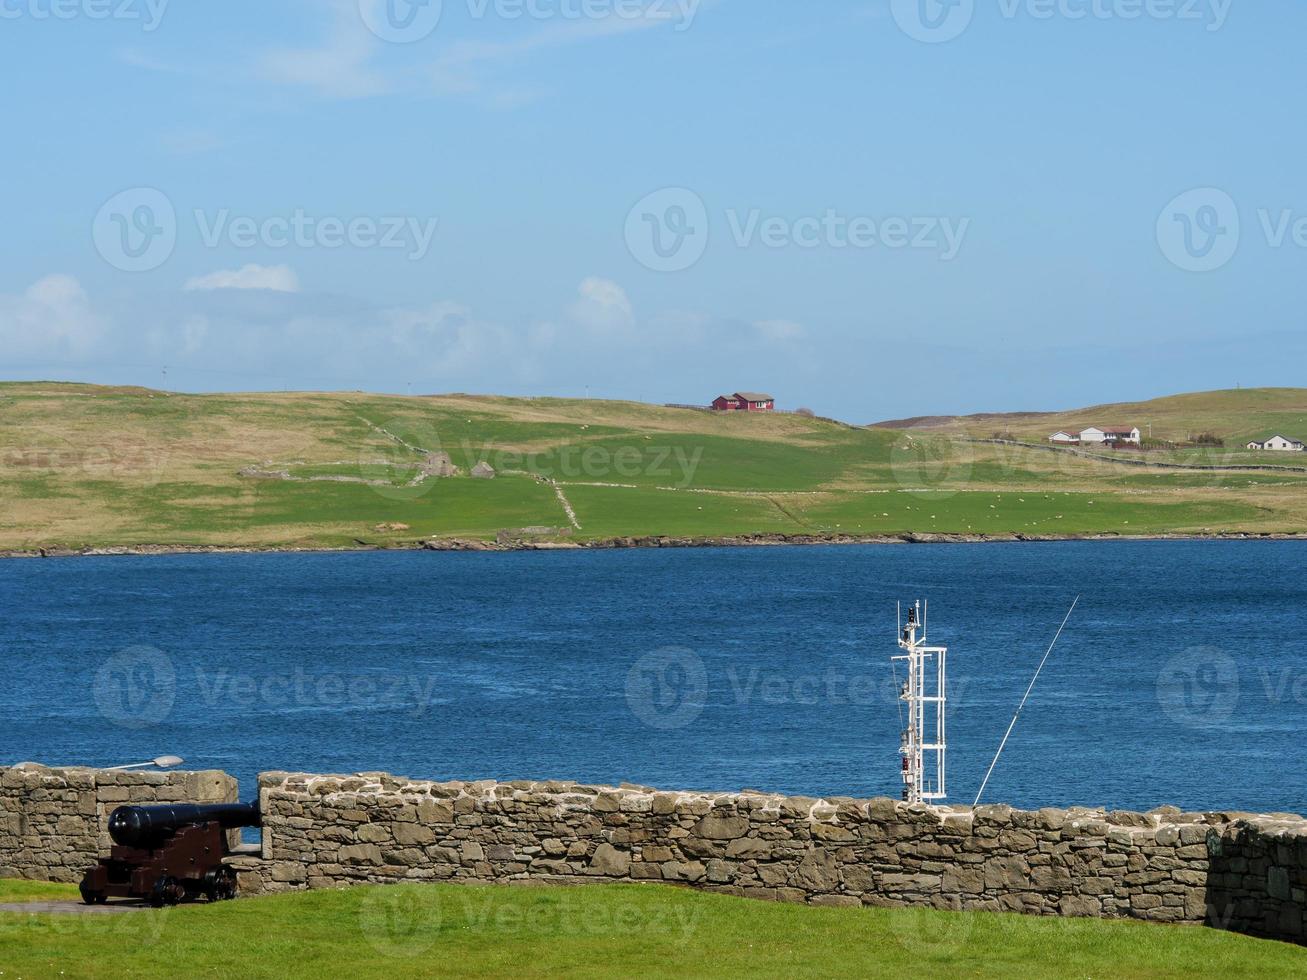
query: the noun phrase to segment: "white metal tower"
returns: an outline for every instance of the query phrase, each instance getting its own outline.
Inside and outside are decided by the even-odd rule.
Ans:
[[[926,647],[926,623],[923,604],[919,600],[909,607],[907,622],[903,624],[901,604],[899,608],[899,646],[905,653],[891,660],[907,662],[908,676],[900,691],[900,700],[907,703],[907,725],[902,734],[901,750],[902,758],[903,800],[910,803],[939,802],[946,798],[945,766],[946,748],[946,673],[947,647]]]

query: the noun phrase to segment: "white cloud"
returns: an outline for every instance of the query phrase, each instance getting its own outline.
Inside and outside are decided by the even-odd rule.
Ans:
[[[203,276],[170,293],[110,294],[92,301],[74,278],[49,275],[21,293],[0,296],[0,348],[13,368],[46,377],[157,383],[159,365],[168,365],[169,384],[188,390],[262,390],[270,387],[391,390],[410,382],[415,390],[571,395],[592,386],[612,396],[697,402],[725,384],[747,384],[766,390],[780,365],[796,367],[795,351],[768,343],[765,336],[793,337],[795,325],[782,321],[751,322],[686,311],[640,315],[620,284],[598,276],[581,281],[574,299],[553,316],[511,324],[479,318],[474,310],[451,300],[386,308],[343,295],[279,291],[268,286],[291,271],[255,266]]]
[[[779,319],[775,320],[756,321],[751,326],[762,338],[773,341],[789,341],[801,339],[806,335],[806,330],[802,325],[792,321]]]
[[[430,76],[437,90],[443,94],[469,94],[482,92],[486,84],[477,76],[489,69],[500,69],[520,62],[533,53],[608,37],[615,37],[672,24],[692,24],[699,2],[686,3],[682,13],[660,2],[647,4],[633,15],[615,14],[571,20],[557,20],[523,36],[503,41],[460,41],[450,45],[430,67]],[[495,97],[501,101],[526,101],[539,94],[533,90],[512,89]]]
[[[559,12],[555,17],[521,18],[522,32],[503,41],[455,40],[435,48],[436,54],[422,58],[422,51],[405,51],[401,62],[399,46],[386,44],[368,30],[359,13],[357,0],[319,0],[318,9],[325,9],[330,20],[322,38],[315,43],[270,49],[256,56],[255,76],[267,81],[306,88],[328,98],[362,98],[404,91],[421,91],[453,96],[475,96],[499,106],[515,106],[538,100],[544,91],[538,84],[486,79],[523,64],[534,53],[661,27],[687,30],[708,0],[647,0],[638,8],[614,6],[605,13],[580,17]],[[162,70],[135,51],[119,54],[138,66]],[[443,26],[428,42],[436,46],[443,35]],[[541,9],[565,11],[565,4]]]
[[[572,320],[592,331],[601,334],[624,333],[631,331],[636,323],[632,305],[624,289],[613,281],[597,277],[591,277],[584,280],[579,287],[577,300],[569,307],[568,314]]]
[[[479,364],[495,362],[504,363],[510,362],[516,346],[510,333],[498,325],[476,320],[467,308],[453,302],[439,302],[420,309],[392,309],[383,312],[380,318],[382,330],[389,341],[388,349],[418,370],[440,375],[466,371]]]
[[[74,277],[53,273],[37,281],[20,295],[0,295],[0,347],[9,359],[28,357],[49,357],[82,360],[91,355],[104,335],[108,324],[94,312],[84,290]]]
[[[202,276],[189,279],[184,286],[186,291],[210,291],[227,289],[242,290],[265,290],[290,293],[299,292],[299,281],[294,271],[287,266],[261,266],[257,264],[248,264],[237,270],[221,270]]]
[[[384,94],[392,89],[394,82],[372,64],[381,46],[380,40],[369,32],[361,20],[355,0],[332,0],[322,5],[330,10],[331,22],[325,38],[317,45],[267,50],[257,59],[257,75],[269,81],[315,89],[322,95],[337,98],[360,98]]]

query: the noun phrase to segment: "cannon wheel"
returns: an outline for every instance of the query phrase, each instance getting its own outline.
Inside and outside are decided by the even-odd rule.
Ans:
[[[156,908],[160,908],[166,905],[174,906],[180,903],[185,896],[185,887],[174,878],[165,875],[157,880],[151,892],[149,903]]]
[[[210,902],[228,901],[234,899],[237,893],[237,883],[235,874],[230,868],[224,867],[209,872],[205,877],[205,893]]]
[[[87,905],[102,905],[107,903],[107,896],[105,893],[88,890],[84,886],[79,889],[83,903]]]

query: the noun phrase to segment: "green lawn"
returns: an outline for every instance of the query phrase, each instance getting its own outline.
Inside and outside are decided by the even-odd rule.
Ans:
[[[0,880],[0,903],[19,903],[78,898],[77,888],[71,885],[21,880]]]
[[[593,538],[646,535],[699,536],[731,535],[755,533],[803,533],[806,529],[766,496],[733,496],[648,489],[629,489],[567,485],[566,492],[583,525],[583,536]]]
[[[5,977],[271,977],[334,977],[459,976],[835,977],[1152,978],[1300,977],[1307,974],[1307,950],[1206,929],[1111,922],[917,910],[827,909],[769,904],[664,887],[616,886],[549,888],[418,885],[298,894],[108,917],[61,917],[0,914],[0,969]]]
[[[909,527],[924,532],[962,534],[1069,534],[1073,533],[1137,535],[1176,531],[1203,532],[1258,518],[1258,511],[1249,505],[1219,500],[1170,501],[1165,498],[1126,497],[1108,492],[1097,493],[1045,492],[1036,489],[1002,493],[982,491],[830,495],[788,498],[797,514],[814,530],[854,534],[893,533]]]

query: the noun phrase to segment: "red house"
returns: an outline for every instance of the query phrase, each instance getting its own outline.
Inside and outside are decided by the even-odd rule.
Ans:
[[[745,411],[752,412],[775,411],[775,401],[772,395],[753,392],[738,392],[732,395],[721,395],[712,404],[712,408],[716,411]]]

